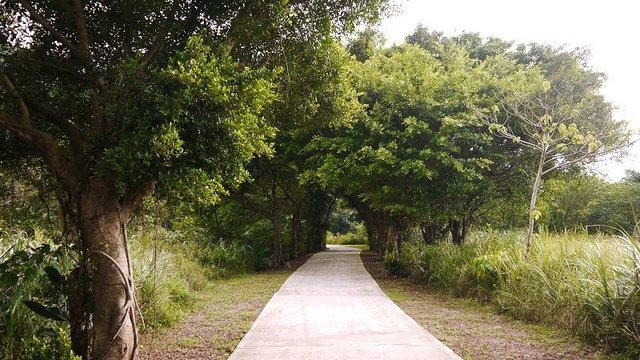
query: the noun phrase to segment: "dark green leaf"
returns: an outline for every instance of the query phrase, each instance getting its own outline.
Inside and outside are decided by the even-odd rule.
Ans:
[[[62,285],[66,284],[66,278],[60,273],[59,269],[52,265],[48,265],[44,270],[49,280],[55,284],[59,284]]]
[[[23,301],[24,304],[37,314],[43,317],[51,319],[58,321],[68,321],[67,317],[59,308],[55,307],[48,307],[40,303],[30,300],[26,300],[28,301]]]
[[[16,273],[8,271],[9,272],[5,272],[0,275],[0,289],[6,289],[11,287],[15,285],[18,281],[18,277]]]

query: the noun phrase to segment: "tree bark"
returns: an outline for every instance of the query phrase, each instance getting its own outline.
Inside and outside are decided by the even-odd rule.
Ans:
[[[89,276],[91,280],[90,299],[93,307],[91,330],[89,334],[91,359],[134,359],[137,355],[138,339],[135,320],[135,300],[133,279],[125,228],[129,212],[119,201],[114,188],[101,178],[90,178],[87,182],[81,194],[79,205],[80,230],[89,261]]]
[[[282,250],[281,227],[279,216],[278,212],[274,210],[273,214],[270,219],[273,227],[273,252],[271,260],[272,260],[272,268],[276,269],[280,268],[284,264]]]
[[[546,153],[547,152],[543,151],[540,156],[539,165],[534,180],[530,202],[529,211],[529,218],[527,234],[526,241],[526,246],[525,257],[528,257],[531,248],[532,240],[533,233],[535,224],[535,218],[534,213],[536,209],[537,198],[541,184],[542,177],[544,170],[544,165],[546,158]]]
[[[326,248],[326,235],[329,225],[329,221],[333,206],[334,200],[331,196],[322,190],[318,189],[308,189],[308,196],[309,200],[306,207],[305,216],[310,227],[307,240],[307,252],[314,252],[322,250]]]
[[[345,199],[354,207],[362,221],[364,222],[367,234],[368,243],[370,250],[381,253],[381,246],[380,246],[377,228],[378,223],[376,211],[355,196],[345,195]]]
[[[432,224],[422,223],[420,223],[420,230],[422,237],[423,240],[426,245],[430,245],[435,243],[436,239],[436,225]]]
[[[470,231],[472,223],[472,217],[469,215],[465,215],[462,220],[462,224],[461,235],[462,239],[461,239],[463,243],[465,242]]]
[[[399,231],[398,227],[389,214],[381,210],[376,210],[376,226],[378,238],[378,253],[381,255],[388,251],[398,251],[398,243]]]
[[[302,231],[302,225],[300,219],[300,210],[296,207],[292,215],[291,224],[291,232],[292,239],[291,250],[291,254],[293,258],[297,258],[298,254],[297,249],[300,235]]]
[[[449,226],[452,237],[452,240],[453,244],[460,245],[462,244],[461,234],[461,230],[460,221],[455,219],[453,219],[449,221]]]

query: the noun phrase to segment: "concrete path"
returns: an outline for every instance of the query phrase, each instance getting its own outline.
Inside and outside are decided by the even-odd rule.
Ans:
[[[328,251],[314,255],[287,280],[265,307],[249,331],[229,359],[367,359],[460,359],[453,351],[440,342],[394,304],[381,290],[363,266],[357,249],[333,245]]]

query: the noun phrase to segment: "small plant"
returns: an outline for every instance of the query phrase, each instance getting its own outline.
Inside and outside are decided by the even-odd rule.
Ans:
[[[398,252],[395,248],[385,252],[384,256],[384,260],[385,268],[392,274],[396,276],[405,277],[409,275],[406,269],[399,256]]]
[[[65,279],[60,269],[68,268],[70,262],[66,254],[59,248],[51,244],[45,235],[36,230],[33,237],[21,231],[0,234],[0,297],[0,358],[15,359],[74,359],[71,349],[66,311]]]

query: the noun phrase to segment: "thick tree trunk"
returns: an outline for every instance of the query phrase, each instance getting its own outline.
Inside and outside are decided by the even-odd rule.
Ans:
[[[420,223],[420,230],[422,237],[423,240],[426,245],[430,245],[435,243],[436,241],[436,225],[424,223]]]
[[[532,239],[535,223],[535,214],[537,199],[539,191],[541,185],[542,175],[544,171],[544,164],[546,159],[546,155],[544,151],[540,155],[539,165],[534,180],[530,202],[529,211],[529,218],[527,234],[526,241],[526,247],[525,256],[528,257],[531,247]]]
[[[134,359],[137,354],[138,341],[135,320],[134,287],[125,228],[128,214],[119,202],[115,189],[100,178],[88,179],[86,186],[81,194],[79,207],[80,230],[89,262],[89,276],[91,280],[90,296],[93,310],[91,329],[89,333],[89,339],[91,358],[107,360],[116,359]]]
[[[375,212],[377,216],[376,227],[378,238],[378,253],[381,255],[388,251],[398,251],[398,242],[399,230],[397,224],[393,220],[386,212],[379,210]]]
[[[365,227],[367,235],[367,238],[370,250],[374,251],[379,252],[379,247],[377,242],[377,238],[376,229],[374,222],[372,219],[367,219],[369,220],[364,220]]]
[[[377,252],[377,253],[381,253],[382,251],[379,241],[378,233],[377,229],[378,223],[376,211],[374,210],[355,196],[345,195],[345,199],[354,207],[358,214],[360,218],[364,223],[366,228],[368,244],[370,249]]]

